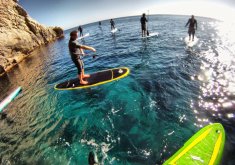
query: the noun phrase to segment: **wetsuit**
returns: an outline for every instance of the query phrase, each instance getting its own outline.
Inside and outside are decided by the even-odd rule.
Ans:
[[[112,20],[110,20],[111,26],[111,30],[116,28],[114,26],[115,24],[113,20]]]
[[[68,46],[69,48],[70,53],[72,61],[73,61],[77,68],[79,76],[81,73],[82,69],[84,69],[84,66],[83,61],[81,57],[82,57],[81,53],[82,53],[80,49],[81,47],[81,46],[78,42],[77,40],[71,40],[70,38]]]
[[[83,30],[81,26],[79,26],[78,29],[80,33],[80,36],[83,36]]]
[[[147,30],[146,25],[147,25],[146,22],[148,22],[145,16],[144,18],[143,15],[140,20],[141,24],[141,27],[142,31],[146,31]]]
[[[189,24],[188,34],[191,35],[191,33],[194,37],[195,31],[195,25],[197,30],[197,23],[196,19],[192,20],[194,19],[190,18],[185,26],[187,26]]]

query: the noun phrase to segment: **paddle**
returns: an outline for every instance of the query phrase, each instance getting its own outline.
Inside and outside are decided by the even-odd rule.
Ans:
[[[149,36],[149,30],[148,30],[148,25],[147,25],[147,36]],[[149,10],[148,10],[148,21],[149,21]],[[149,24],[149,23],[148,23]]]
[[[92,56],[94,58],[92,59],[97,58],[95,57],[99,55],[95,54],[75,54],[77,55],[88,56]]]

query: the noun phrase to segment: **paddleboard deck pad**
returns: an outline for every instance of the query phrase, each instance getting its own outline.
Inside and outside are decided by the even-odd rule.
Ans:
[[[224,146],[225,138],[225,133],[224,129],[222,125],[218,123],[214,123],[214,124],[206,126],[200,130],[195,134],[185,143],[183,147],[178,150],[175,154],[166,161],[163,165],[187,165],[219,165],[222,155]]]
[[[91,74],[90,73],[90,77],[85,80],[88,81],[88,84],[84,85],[80,84],[80,80],[78,78],[66,81],[59,84],[55,85],[55,89],[58,90],[71,90],[76,89],[87,88],[100,85],[103,84],[116,80],[126,77],[129,73],[129,68],[125,67],[120,67],[122,68],[116,68],[102,71]]]

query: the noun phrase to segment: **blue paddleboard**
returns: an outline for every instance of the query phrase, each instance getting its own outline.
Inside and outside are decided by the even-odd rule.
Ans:
[[[17,87],[19,88],[16,88],[13,92],[0,102],[0,112],[2,112],[5,107],[20,93],[22,89],[22,87]]]

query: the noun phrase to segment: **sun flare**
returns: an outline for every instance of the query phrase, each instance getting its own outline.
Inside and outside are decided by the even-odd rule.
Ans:
[[[201,16],[215,18],[224,21],[230,20],[230,22],[233,15],[234,17],[235,13],[235,9],[222,3],[211,2],[199,1],[183,1],[181,2],[176,2],[166,3],[153,7],[150,9],[153,13],[158,14],[172,14],[189,15],[193,14],[197,16]]]

